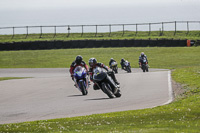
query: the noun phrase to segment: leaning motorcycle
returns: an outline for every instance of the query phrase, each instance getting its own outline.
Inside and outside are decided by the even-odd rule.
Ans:
[[[81,91],[83,95],[87,95],[88,93],[89,83],[89,79],[85,68],[81,66],[77,66],[74,71],[74,78],[75,78],[74,80],[76,87],[77,88]]]
[[[117,61],[116,63],[115,61],[111,63],[111,67],[112,71],[115,71],[113,72],[118,73]]]
[[[146,72],[150,71],[148,69],[149,67],[147,61],[145,57],[143,57],[141,65],[141,70],[142,68],[143,72],[147,71]]]
[[[125,68],[123,69],[129,73],[131,73],[131,67],[129,62],[127,61],[125,61],[124,64]]]
[[[106,70],[102,68],[97,66],[93,71],[94,75],[93,73],[93,79],[94,83],[96,83],[99,89],[101,89],[109,98],[120,97],[121,97],[121,94],[120,87],[117,85],[116,84],[113,80],[108,74]]]

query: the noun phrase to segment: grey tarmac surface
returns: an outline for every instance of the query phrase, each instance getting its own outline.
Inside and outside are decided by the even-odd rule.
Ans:
[[[0,124],[9,123],[13,123],[29,121],[41,120],[70,117],[88,115],[102,113],[121,111],[141,109],[154,107],[166,104],[172,101],[173,97],[172,98],[171,82],[170,71],[163,69],[150,69],[150,72],[144,74],[141,69],[137,68],[132,68],[132,73],[128,73],[119,69],[119,73],[115,75],[120,83],[122,94],[120,98],[109,99],[107,95],[100,90],[93,90],[93,84],[90,86],[88,96],[82,96],[80,91],[74,87],[74,84],[70,77],[68,68],[37,68],[35,69],[0,69],[0,77],[31,77],[33,78],[20,79],[16,79],[10,80],[0,81]]]

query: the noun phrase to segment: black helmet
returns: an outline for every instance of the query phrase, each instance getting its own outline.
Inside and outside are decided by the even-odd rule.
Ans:
[[[122,62],[126,61],[122,58],[121,61]]]
[[[78,55],[76,58],[75,62],[78,64],[80,64],[82,62],[83,58],[81,55]]]
[[[113,61],[115,59],[111,58],[110,61]]]
[[[94,58],[90,58],[89,61],[90,68],[91,67],[93,67],[97,62],[98,61]]]

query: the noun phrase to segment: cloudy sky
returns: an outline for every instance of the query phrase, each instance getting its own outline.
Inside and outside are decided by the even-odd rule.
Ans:
[[[200,8],[200,0],[0,0],[0,27],[11,26],[37,25],[61,25],[65,24],[69,25],[82,24],[105,24],[124,23],[122,24],[131,23],[142,23],[155,22],[178,21],[200,21],[200,14],[199,16]]]
[[[168,6],[172,5],[177,6],[187,6],[185,5],[192,6],[200,6],[200,0],[0,0],[0,10],[7,10],[7,9],[11,10],[22,9],[20,10],[27,9],[25,10],[38,9],[52,9],[65,8],[69,8],[86,7],[84,8],[93,7],[107,7],[112,6],[118,7],[131,6],[135,7],[136,6],[141,6],[141,8],[144,6],[161,6],[163,5]]]

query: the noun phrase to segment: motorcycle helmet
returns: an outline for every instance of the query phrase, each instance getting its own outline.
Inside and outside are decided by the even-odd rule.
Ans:
[[[76,63],[79,64],[82,62],[83,58],[81,55],[78,55],[75,60]]]
[[[141,57],[145,56],[144,55],[144,52],[141,52]]]
[[[115,59],[111,58],[110,61],[113,61]]]
[[[125,62],[125,61],[122,57],[121,62]]]
[[[89,62],[90,67],[94,67],[92,66],[96,65],[97,61],[95,58],[91,58],[90,57]]]

